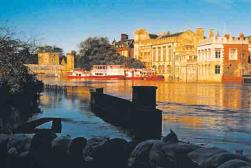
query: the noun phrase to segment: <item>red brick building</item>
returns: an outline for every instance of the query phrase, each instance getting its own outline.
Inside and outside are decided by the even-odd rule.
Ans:
[[[223,72],[222,81],[226,83],[231,82],[243,82],[243,77],[246,75],[251,75],[251,62],[249,48],[249,39],[245,37],[244,37],[243,33],[240,33],[239,37],[231,37],[229,34],[225,35],[225,39],[223,43],[224,51]]]

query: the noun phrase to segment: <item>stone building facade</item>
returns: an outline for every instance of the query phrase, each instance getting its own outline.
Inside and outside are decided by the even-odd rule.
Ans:
[[[74,60],[75,54],[74,52],[68,53],[64,56],[60,57],[59,54],[60,53],[52,52],[42,52],[38,53],[38,64],[27,64],[28,68],[34,73],[37,74],[41,74],[51,76],[61,76],[74,69]]]
[[[113,40],[112,44],[115,48],[117,52],[118,53],[123,56],[128,57],[134,57],[134,41],[133,39],[129,39],[129,36],[126,34],[121,34],[121,38],[120,41]]]
[[[190,30],[173,34],[169,33],[162,33],[158,35],[153,34],[149,34],[146,30],[142,29],[136,30],[134,34],[135,41],[134,46],[134,54],[135,58],[140,60],[145,63],[146,67],[151,68],[155,68],[156,72],[164,76],[168,80],[175,80],[184,81],[193,80],[194,76],[189,75],[190,73],[195,75],[196,67],[196,49],[197,45],[204,37],[204,30],[201,28],[197,28],[194,32]]]

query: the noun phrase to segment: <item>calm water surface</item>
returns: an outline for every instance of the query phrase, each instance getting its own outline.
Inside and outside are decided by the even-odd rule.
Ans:
[[[130,136],[124,131],[105,122],[101,119],[97,117],[90,111],[89,102],[89,88],[104,87],[106,93],[129,99],[131,99],[131,86],[136,85],[153,85],[158,87],[157,96],[158,108],[163,110],[163,127],[162,134],[166,135],[170,129],[174,130],[178,135],[181,140],[201,144],[220,147],[233,151],[238,150],[242,150],[246,153],[251,154],[251,85],[219,84],[173,83],[141,81],[85,81],[75,80],[69,81],[61,79],[44,79],[45,83],[56,84],[61,84],[73,86],[78,86],[70,88],[67,93],[58,93],[50,91],[44,92],[41,97],[40,105],[43,112],[33,117],[37,118],[45,116],[58,117],[63,118],[63,134],[68,134],[74,137],[79,136],[91,137],[98,136],[121,137],[129,140]]]

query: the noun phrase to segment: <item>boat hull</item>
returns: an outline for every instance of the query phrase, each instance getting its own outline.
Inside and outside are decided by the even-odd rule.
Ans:
[[[66,77],[74,79],[93,79],[108,80],[114,80],[112,79],[117,80],[123,80],[126,78],[123,76],[118,75],[110,76],[73,76],[69,75]]]
[[[132,77],[116,76],[74,76],[68,75],[67,77],[71,79],[90,79],[105,80],[141,80],[156,81],[164,81],[164,78],[159,76],[143,77]]]

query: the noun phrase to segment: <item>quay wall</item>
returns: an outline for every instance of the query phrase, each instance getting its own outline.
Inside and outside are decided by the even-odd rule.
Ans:
[[[151,86],[133,86],[132,101],[127,100],[117,97],[103,93],[103,88],[93,89],[91,91],[91,100],[90,102],[92,111],[99,116],[105,120],[115,125],[117,125],[125,129],[127,128],[134,138],[139,139],[160,138],[162,130],[162,111],[156,109],[156,91],[157,87]]]

